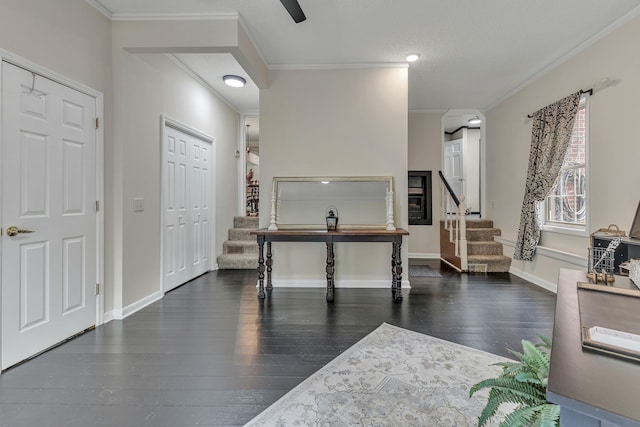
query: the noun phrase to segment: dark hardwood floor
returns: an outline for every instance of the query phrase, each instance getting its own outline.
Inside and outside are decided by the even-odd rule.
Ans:
[[[263,303],[256,299],[256,274],[252,271],[220,271],[209,273],[167,294],[164,299],[121,321],[113,321],[10,370],[0,376],[0,427],[147,426],[159,427],[198,426],[234,426],[243,425],[303,380],[384,322],[508,357],[507,348],[520,349],[520,339],[536,340],[542,334],[551,337],[555,295],[509,274],[483,274],[459,275],[435,260],[417,261],[441,272],[443,278],[411,278],[412,288],[401,303],[393,303],[390,290],[337,289],[335,303],[326,303],[323,289],[275,289]]]

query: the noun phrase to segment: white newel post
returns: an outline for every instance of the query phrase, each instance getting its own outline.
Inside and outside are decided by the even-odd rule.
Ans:
[[[461,194],[460,201],[460,250],[461,268],[463,272],[468,270],[467,241],[466,232],[466,213],[465,196]]]
[[[278,228],[276,224],[276,198],[275,183],[272,190],[271,202],[270,223],[268,227],[268,230],[278,230]]]
[[[386,230],[390,231],[394,231],[397,229],[394,225],[393,199],[393,193],[392,191],[388,191],[386,196],[387,214],[386,221],[387,225]]]

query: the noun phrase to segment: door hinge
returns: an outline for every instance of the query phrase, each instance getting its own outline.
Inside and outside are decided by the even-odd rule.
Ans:
[[[96,201],[96,212],[99,212],[100,207],[100,203],[97,199]]]
[[[99,127],[99,118],[96,118],[95,121],[95,128],[98,129]]]
[[[98,295],[100,294],[100,285],[98,284],[96,284],[95,290],[95,294]]]

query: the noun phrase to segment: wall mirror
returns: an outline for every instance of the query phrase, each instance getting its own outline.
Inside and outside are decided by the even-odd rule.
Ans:
[[[378,176],[373,177],[274,177],[273,182],[269,230],[300,228],[311,228],[326,229],[326,214],[328,206],[336,206],[338,213],[338,228],[383,228],[389,230],[395,230],[393,211],[393,177]]]

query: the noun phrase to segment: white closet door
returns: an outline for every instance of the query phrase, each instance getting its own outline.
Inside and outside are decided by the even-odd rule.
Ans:
[[[163,233],[164,267],[164,292],[168,291],[189,280],[188,255],[189,249],[188,242],[189,238],[188,233],[188,150],[189,141],[188,136],[170,127],[165,127],[164,136],[164,167],[163,180],[164,202],[164,228]]]
[[[212,144],[169,126],[164,127],[163,191],[164,195],[163,247],[164,255],[163,259],[164,291],[166,292],[209,270],[211,232],[210,228],[211,180],[210,164]]]
[[[193,228],[193,237],[191,242],[192,268],[192,277],[205,273],[209,268],[210,229],[209,210],[211,189],[210,188],[210,144],[192,137],[190,145],[192,155],[190,160],[191,176],[191,186],[189,190],[191,195],[191,216]]]

